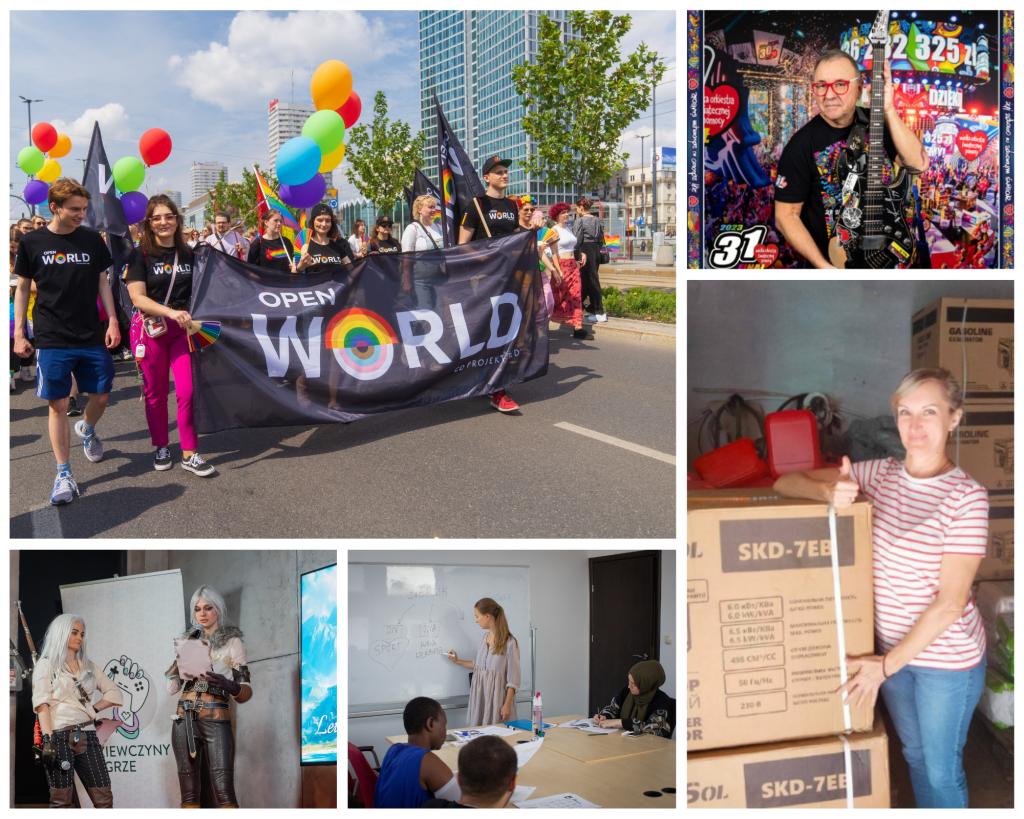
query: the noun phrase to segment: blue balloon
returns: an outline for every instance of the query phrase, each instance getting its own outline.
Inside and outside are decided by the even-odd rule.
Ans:
[[[122,194],[120,200],[125,216],[127,224],[135,224],[143,221],[148,207],[149,199],[144,193],[137,191]]]
[[[24,192],[24,198],[27,203],[31,205],[37,205],[47,201],[49,185],[41,180],[35,179],[29,182],[25,187]]]
[[[275,162],[277,179],[283,184],[297,186],[310,181],[318,171],[322,160],[320,148],[315,141],[308,137],[299,136],[286,141],[277,154]]]
[[[313,178],[301,185],[293,185],[281,184],[279,191],[280,197],[284,203],[292,207],[301,208],[311,207],[322,200],[326,191],[326,182],[323,176],[317,172]]]

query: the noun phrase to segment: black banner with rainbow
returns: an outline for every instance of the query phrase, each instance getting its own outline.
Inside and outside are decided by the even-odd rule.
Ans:
[[[414,253],[372,256],[311,275],[290,275],[253,266],[204,245],[198,249],[190,315],[199,323],[220,326],[216,340],[193,353],[194,421],[201,434],[230,429],[351,421],[368,415],[492,393],[546,374],[548,365],[548,320],[532,231],[449,248]]]

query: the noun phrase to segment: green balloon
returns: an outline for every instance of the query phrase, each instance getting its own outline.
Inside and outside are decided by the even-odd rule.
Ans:
[[[325,109],[315,113],[307,119],[302,128],[301,135],[313,140],[320,148],[323,157],[337,150],[344,140],[346,131],[343,118],[335,110]]]
[[[112,169],[112,175],[117,189],[123,192],[133,192],[138,190],[144,182],[145,176],[145,167],[141,160],[135,157],[130,156],[117,160]]]
[[[18,166],[27,174],[32,175],[38,173],[42,168],[45,162],[44,154],[37,148],[33,146],[28,146],[20,150],[18,157]]]

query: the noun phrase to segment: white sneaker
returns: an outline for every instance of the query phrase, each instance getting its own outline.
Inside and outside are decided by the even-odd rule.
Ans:
[[[17,390],[15,378],[13,372],[11,372],[10,377],[10,388],[13,393]]]
[[[597,317],[592,314],[588,314],[583,318],[583,322],[589,324],[593,324],[597,322]]]
[[[597,314],[593,317],[599,322],[608,322],[607,314]]]
[[[36,369],[35,365],[23,365],[21,368],[21,380],[24,382],[30,382],[35,380],[36,376],[35,369]]]

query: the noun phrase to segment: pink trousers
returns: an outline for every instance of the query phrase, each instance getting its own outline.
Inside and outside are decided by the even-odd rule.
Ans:
[[[145,348],[145,356],[138,362],[143,374],[146,419],[151,435],[152,444],[156,447],[167,447],[169,442],[169,426],[167,410],[171,370],[174,376],[177,406],[177,422],[182,450],[196,451],[198,447],[198,438],[193,425],[193,387],[190,356],[187,335],[174,321],[166,318],[167,332],[154,338],[135,326],[137,321],[141,326],[141,314],[137,313],[133,319],[131,336],[134,350],[140,336]]]

